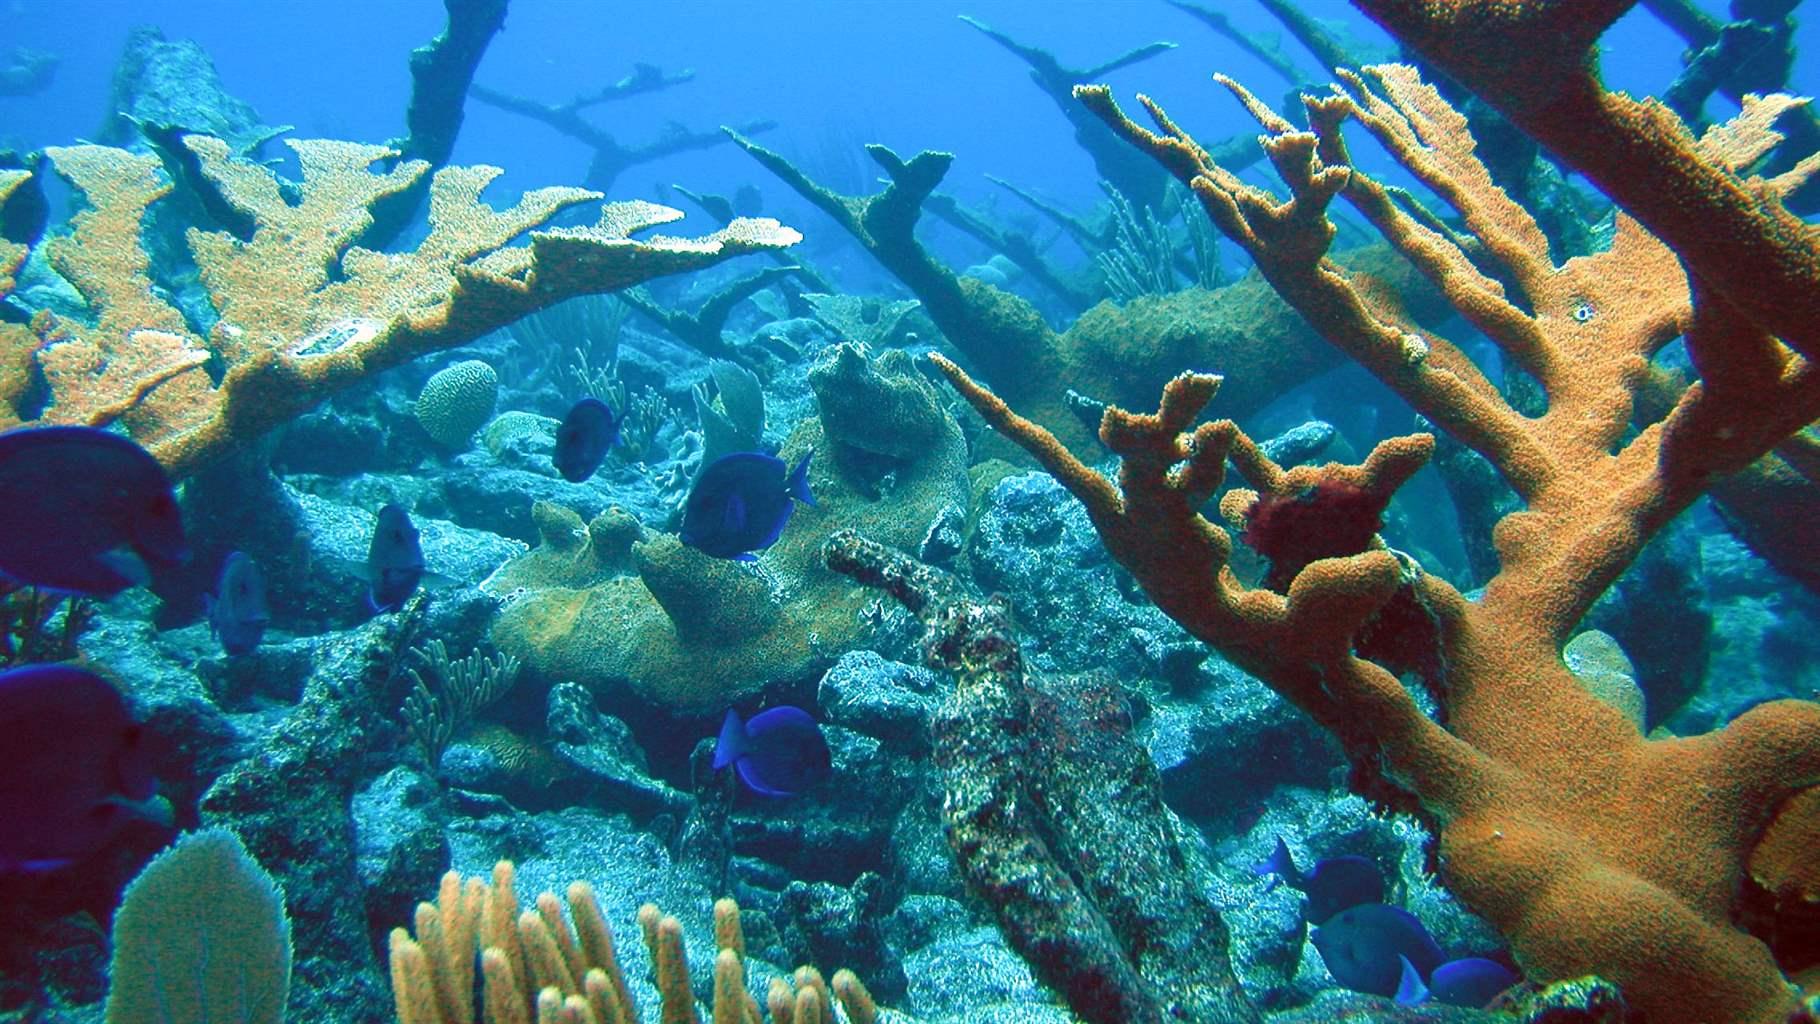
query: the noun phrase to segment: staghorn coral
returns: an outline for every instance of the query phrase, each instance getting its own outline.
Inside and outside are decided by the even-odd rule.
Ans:
[[[798,233],[770,219],[741,219],[698,239],[630,235],[682,217],[679,211],[639,201],[606,203],[595,227],[534,230],[564,209],[601,197],[573,187],[538,189],[502,211],[480,200],[481,191],[502,172],[494,167],[443,167],[430,179],[429,232],[412,252],[375,252],[358,244],[373,222],[372,208],[411,187],[428,171],[424,161],[407,161],[378,174],[369,167],[398,155],[387,148],[327,140],[289,140],[303,170],[300,183],[284,182],[270,168],[235,157],[220,139],[190,134],[181,139],[212,208],[231,212],[246,226],[245,236],[191,228],[189,249],[217,318],[204,336],[153,290],[139,235],[148,212],[169,190],[154,158],[98,145],[52,148],[50,163],[88,203],[65,236],[42,243],[50,264],[76,287],[94,311],[91,323],[40,311],[29,332],[0,324],[0,425],[17,425],[33,356],[50,392],[39,422],[103,424],[119,420],[178,477],[315,405],[333,391],[416,356],[460,344],[571,296],[612,290],[800,240]],[[10,245],[0,252],[0,298],[10,293],[21,251]],[[0,199],[22,180],[11,172],[0,180]],[[217,360],[224,371],[218,383],[200,366]],[[507,245],[528,230],[529,245]]]
[[[1502,569],[1475,603],[1374,539],[1355,552],[1325,552],[1270,588],[1244,586],[1230,569],[1231,535],[1198,513],[1232,465],[1261,496],[1321,501],[1328,484],[1385,496],[1432,452],[1432,439],[1422,434],[1381,443],[1362,466],[1281,469],[1229,420],[1193,425],[1221,379],[1186,373],[1170,383],[1154,416],[1107,410],[1099,438],[1124,458],[1116,486],[942,358],[936,364],[993,426],[1020,443],[1083,502],[1108,548],[1168,615],[1266,682],[1339,738],[1354,764],[1353,785],[1382,801],[1420,811],[1437,830],[1441,871],[1451,889],[1504,932],[1527,975],[1545,981],[1600,973],[1653,1019],[1770,1024],[1797,1013],[1793,992],[1763,943],[1734,926],[1731,914],[1753,848],[1789,799],[1820,782],[1820,704],[1791,700],[1760,705],[1712,735],[1647,741],[1619,711],[1590,694],[1563,662],[1560,650],[1587,609],[1662,525],[1692,502],[1715,476],[1741,467],[1820,414],[1820,371],[1742,315],[1726,295],[1683,276],[1677,253],[1622,214],[1609,250],[1555,265],[1535,220],[1489,181],[1461,117],[1409,68],[1391,65],[1343,76],[1346,87],[1305,99],[1309,128],[1300,130],[1224,78],[1264,127],[1263,148],[1292,194],[1283,201],[1227,172],[1147,98],[1155,133],[1128,119],[1101,86],[1076,91],[1092,111],[1190,187],[1222,232],[1246,249],[1270,284],[1330,342],[1371,371],[1441,429],[1489,458],[1526,504],[1494,532]],[[1326,255],[1335,234],[1326,209],[1343,196],[1547,394],[1545,413],[1525,417],[1447,339],[1418,331]],[[1462,247],[1395,203],[1382,185],[1350,164],[1340,127],[1354,118],[1457,213],[1509,284],[1482,274]],[[1752,108],[1706,135],[1692,178],[1720,175],[1767,207],[1799,180],[1742,178],[1740,169],[1774,140]],[[1626,438],[1631,408],[1651,356],[1680,334],[1702,375],[1661,422]],[[1792,247],[1820,266],[1811,238],[1804,232],[1763,240],[1755,254]],[[1415,671],[1442,712],[1430,719],[1398,678]],[[1525,5],[1449,4],[1485,15]],[[1610,4],[1534,4],[1561,13]],[[1244,498],[1228,498],[1224,512],[1248,512]],[[1716,248],[1747,258],[1736,237]]]

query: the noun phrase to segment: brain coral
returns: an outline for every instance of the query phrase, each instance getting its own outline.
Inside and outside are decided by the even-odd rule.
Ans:
[[[476,430],[492,416],[498,392],[498,376],[491,366],[481,360],[467,360],[447,367],[429,378],[416,400],[415,415],[427,433],[439,443],[451,448],[464,448]]]
[[[914,550],[939,515],[968,506],[967,452],[960,428],[939,402],[917,400],[916,392],[929,387],[907,360],[868,360],[851,351],[831,357],[826,373],[813,375],[823,416],[798,422],[779,454],[789,464],[814,448],[809,481],[818,505],[798,508],[781,539],[752,565],[713,558],[680,544],[673,535],[632,530],[599,519],[582,530],[579,518],[547,505],[539,514],[543,545],[502,568],[484,588],[507,599],[494,628],[494,642],[544,679],[573,681],[596,691],[629,692],[652,706],[678,713],[705,713],[774,684],[816,673],[865,639],[860,610],[875,597],[825,567],[820,556],[821,542],[836,529],[855,528],[887,544]],[[914,451],[888,455],[878,420],[855,424],[832,409],[892,409],[892,429],[922,439]],[[629,540],[629,569],[606,566],[622,558]]]

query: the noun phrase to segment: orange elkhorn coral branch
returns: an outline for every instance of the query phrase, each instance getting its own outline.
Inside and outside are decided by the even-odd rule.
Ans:
[[[1552,153],[1565,160],[1676,251],[1696,277],[1725,295],[1750,321],[1811,359],[1820,358],[1820,230],[1786,209],[1778,199],[1820,167],[1814,156],[1767,189],[1734,173],[1735,166],[1692,137],[1678,117],[1660,101],[1605,90],[1596,79],[1592,49],[1602,32],[1635,0],[1353,0],[1360,9],[1455,80],[1476,92]]]
[[[1790,700],[1761,705],[1709,736],[1655,741],[1581,685],[1559,653],[1586,610],[1662,525],[1700,495],[1714,476],[1743,466],[1820,414],[1820,371],[1762,328],[1728,289],[1686,280],[1675,252],[1622,213],[1608,250],[1556,265],[1534,220],[1490,181],[1459,115],[1407,67],[1369,67],[1327,96],[1307,98],[1308,129],[1299,129],[1227,81],[1264,127],[1263,147],[1290,192],[1286,200],[1236,178],[1146,98],[1154,131],[1130,120],[1101,86],[1076,89],[1090,110],[1188,185],[1218,227],[1252,256],[1264,278],[1322,334],[1444,430],[1487,457],[1527,502],[1495,531],[1502,569],[1475,603],[1370,538],[1371,516],[1432,443],[1426,436],[1385,441],[1362,466],[1283,471],[1266,464],[1231,422],[1193,424],[1219,379],[1187,374],[1170,383],[1153,417],[1108,409],[1099,435],[1124,460],[1116,488],[944,359],[936,364],[994,428],[1021,444],[1084,503],[1107,548],[1170,617],[1256,675],[1339,737],[1355,767],[1354,788],[1420,812],[1437,832],[1442,871],[1451,889],[1504,932],[1528,977],[1548,981],[1595,973],[1614,981],[1652,1019],[1738,1024],[1781,1024],[1797,1011],[1792,990],[1764,944],[1734,926],[1732,910],[1758,837],[1804,834],[1801,828],[1772,828],[1779,809],[1796,806],[1811,826],[1813,801],[1790,799],[1820,783],[1820,703]],[[1478,328],[1540,384],[1549,403],[1540,417],[1515,410],[1453,342],[1409,326],[1389,299],[1326,258],[1335,231],[1325,212],[1336,199],[1351,203]],[[1463,219],[1472,241],[1414,217],[1349,160],[1341,126],[1356,118]],[[1663,421],[1629,437],[1626,428],[1652,356],[1679,334],[1701,374]],[[1700,142],[1709,171],[1724,171],[1770,205],[1784,184],[1740,177],[1771,135],[1759,109],[1750,109]],[[1231,537],[1201,514],[1230,460],[1262,493],[1228,493],[1221,506],[1273,560],[1267,589],[1247,587],[1230,571]],[[1453,3],[1434,8],[1553,12],[1536,24],[1586,30],[1567,2]],[[1445,727],[1420,712],[1398,675],[1414,676],[1431,691]],[[1758,874],[1795,885],[1768,857]],[[1473,261],[1490,257],[1505,271],[1491,277]]]

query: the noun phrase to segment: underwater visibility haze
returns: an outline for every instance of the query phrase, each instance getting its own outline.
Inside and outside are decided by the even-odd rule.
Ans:
[[[1815,11],[1798,0],[781,0],[777,2],[0,0],[0,967],[0,1024],[1392,1024],[1820,1024],[1820,125]]]

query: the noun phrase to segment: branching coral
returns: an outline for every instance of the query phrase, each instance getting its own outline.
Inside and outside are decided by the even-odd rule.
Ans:
[[[885,146],[870,146],[867,151],[891,179],[882,191],[862,197],[839,194],[817,183],[778,154],[736,135],[734,139],[763,165],[852,234],[855,240],[914,293],[946,339],[1034,419],[1073,444],[1092,440],[1067,406],[1068,389],[1111,402],[1145,401],[1183,364],[1215,367],[1233,377],[1228,399],[1249,413],[1279,393],[1337,364],[1333,353],[1312,338],[1306,324],[1253,275],[1214,291],[1193,289],[1164,296],[1147,296],[1124,306],[1101,302],[1062,333],[1053,332],[1034,305],[1016,295],[945,266],[918,241],[914,232],[922,210],[952,164],[952,155],[926,150],[905,161]],[[1418,318],[1435,305],[1402,261],[1375,247],[1349,254],[1344,261],[1385,279],[1384,295],[1394,291],[1418,307]]]
[[[1354,784],[1383,800],[1420,809],[1437,830],[1442,870],[1452,889],[1504,931],[1528,976],[1543,980],[1597,973],[1612,979],[1655,1021],[1782,1022],[1797,1005],[1765,945],[1733,926],[1731,914],[1751,851],[1786,800],[1820,782],[1820,706],[1800,700],[1762,704],[1710,736],[1652,741],[1576,681],[1559,654],[1584,612],[1663,524],[1695,499],[1715,476],[1741,467],[1820,414],[1820,371],[1741,314],[1728,293],[1685,280],[1677,254],[1696,267],[1711,255],[1672,250],[1622,214],[1610,249],[1556,266],[1536,222],[1489,181],[1461,117],[1407,67],[1379,66],[1306,103],[1310,128],[1299,130],[1227,80],[1265,129],[1264,150],[1291,191],[1287,201],[1238,180],[1146,98],[1155,133],[1126,118],[1102,87],[1076,90],[1089,107],[1193,190],[1217,226],[1251,255],[1266,279],[1324,335],[1439,427],[1490,459],[1527,504],[1496,528],[1501,570],[1475,603],[1374,540],[1284,568],[1275,589],[1244,586],[1230,570],[1231,536],[1200,514],[1232,463],[1267,502],[1347,500],[1328,512],[1349,531],[1380,502],[1429,455],[1432,439],[1420,435],[1383,442],[1361,466],[1283,472],[1228,420],[1194,426],[1220,379],[1191,373],[1170,383],[1155,416],[1108,409],[1099,438],[1124,459],[1116,487],[946,361],[937,364],[993,426],[1020,443],[1083,502],[1109,549],[1169,615],[1271,685],[1340,738],[1355,764]],[[1330,261],[1329,204],[1345,197],[1547,396],[1545,414],[1521,415],[1452,342],[1414,329],[1375,289]],[[1475,242],[1441,232],[1396,204],[1384,186],[1351,165],[1339,128],[1354,118],[1460,215]],[[1775,139],[1756,103],[1698,143],[1699,170],[1768,207],[1801,176],[1766,181],[1740,175]],[[1628,438],[1625,428],[1651,356],[1680,335],[1701,375],[1662,421]],[[1427,683],[1441,713],[1431,719],[1398,679],[1407,670]],[[1799,231],[1764,240],[1759,249],[1800,249],[1819,262],[1811,237]],[[1505,284],[1477,268],[1485,256],[1500,264]],[[1732,237],[1721,248],[1742,260],[1753,250]],[[1225,512],[1250,513],[1246,498],[1228,498]],[[1487,12],[1521,4],[1446,5]],[[1609,4],[1537,4],[1563,11]]]
[[[477,713],[509,691],[516,681],[521,663],[509,654],[487,657],[475,652],[460,658],[450,658],[442,639],[436,638],[409,650],[429,675],[428,681],[416,666],[405,669],[413,684],[402,708],[402,718],[429,765],[435,767],[457,731],[470,723]]]
[[[1724,295],[1746,319],[1811,359],[1820,355],[1820,227],[1804,222],[1780,202],[1820,166],[1820,156],[1811,156],[1777,179],[1744,178],[1733,173],[1732,142],[1758,138],[1782,112],[1801,101],[1775,96],[1747,103],[1738,130],[1710,132],[1697,142],[1665,104],[1603,89],[1594,73],[1593,48],[1603,31],[1634,5],[1636,0],[1507,0],[1497,3],[1450,0],[1355,0],[1365,13],[1452,77],[1472,89],[1554,153],[1572,164],[1685,259],[1694,279]]]
[[[481,191],[502,171],[485,166],[441,168],[430,181],[429,233],[413,252],[375,252],[359,245],[376,205],[410,187],[428,171],[424,161],[410,161],[378,174],[368,168],[398,154],[386,148],[324,140],[293,141],[303,180],[284,182],[269,168],[238,159],[220,139],[191,135],[182,139],[209,209],[228,212],[244,231],[189,230],[187,243],[216,318],[204,337],[153,287],[140,232],[152,205],[169,192],[156,158],[100,146],[52,148],[51,163],[88,202],[66,236],[43,243],[50,264],[76,287],[93,309],[92,322],[40,312],[29,336],[13,325],[0,325],[5,426],[17,423],[32,375],[24,354],[33,352],[50,394],[38,423],[101,423],[123,418],[131,433],[178,475],[309,408],[335,390],[418,355],[460,344],[573,295],[617,290],[663,275],[698,269],[736,255],[791,245],[801,236],[771,219],[740,219],[705,237],[632,239],[631,234],[681,218],[681,212],[641,201],[608,203],[595,227],[537,229],[562,210],[601,196],[573,187],[538,189],[502,211],[480,200]],[[10,272],[23,253],[0,250],[0,299],[12,290]],[[204,361],[219,361],[219,384],[201,369]],[[21,179],[0,178],[0,198]],[[529,246],[508,244],[529,230]]]

